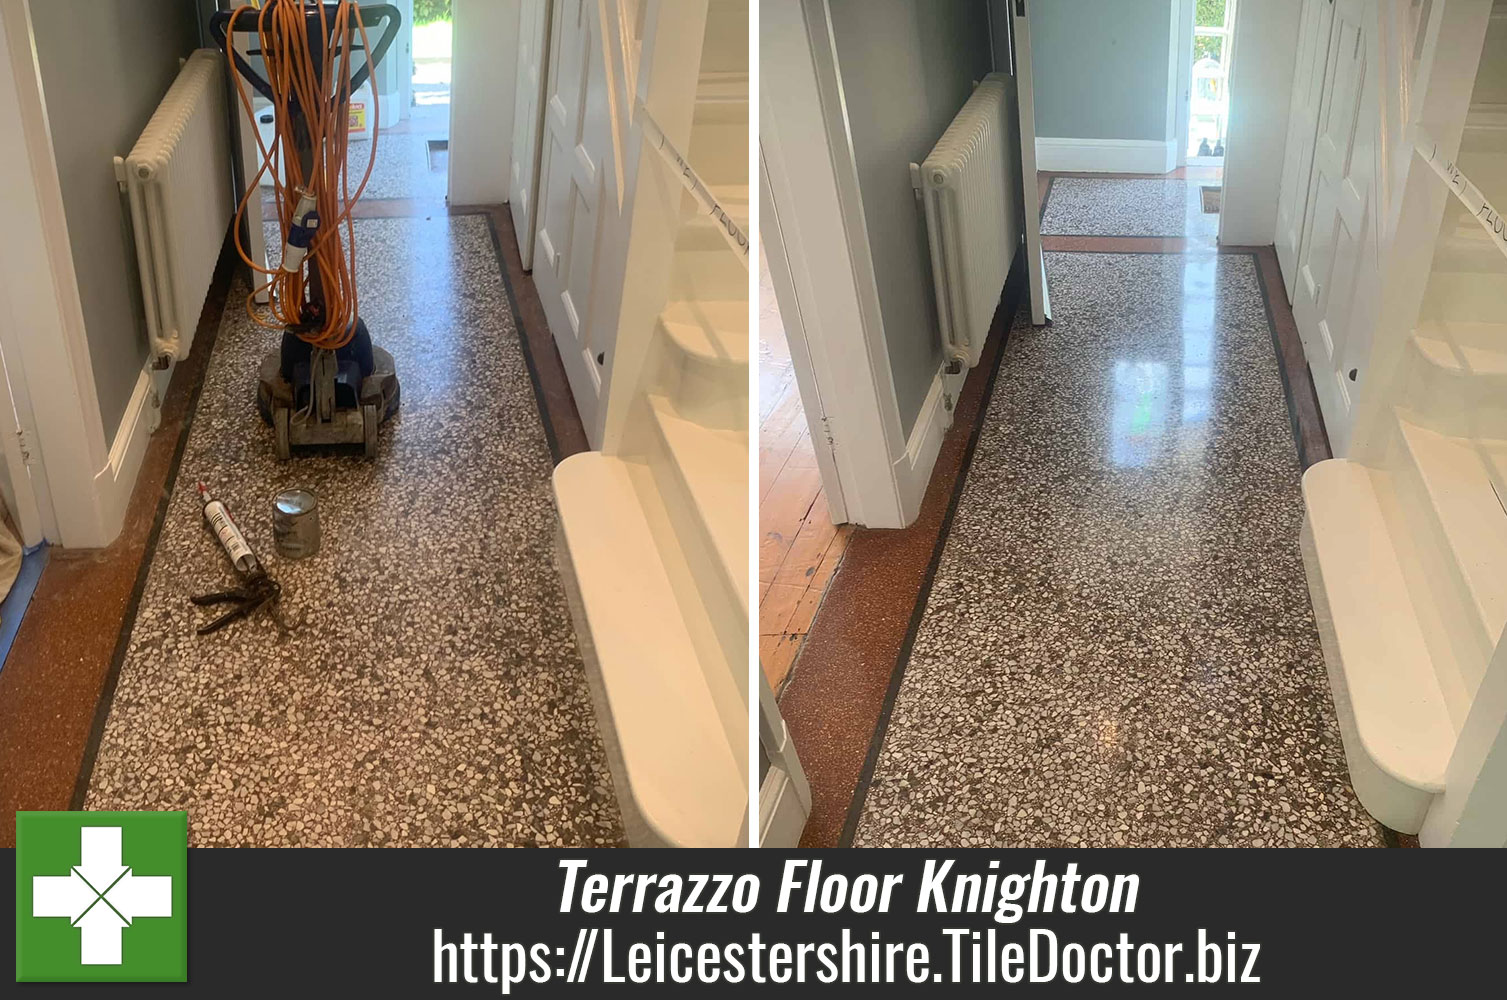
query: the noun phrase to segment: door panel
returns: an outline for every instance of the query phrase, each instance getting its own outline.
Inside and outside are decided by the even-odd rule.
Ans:
[[[520,35],[517,67],[509,203],[519,244],[522,266],[526,271],[533,267],[534,235],[540,170],[546,57],[553,0],[523,0],[520,12]]]
[[[1369,357],[1370,331],[1365,328],[1359,297],[1376,293],[1374,154],[1373,145],[1377,116],[1374,67],[1368,63],[1375,17],[1360,0],[1340,0],[1335,4],[1309,188],[1307,216],[1298,255],[1293,307],[1335,456],[1346,454],[1351,430],[1353,400]]]
[[[611,344],[592,342],[591,299],[597,268],[596,249],[603,189],[614,181],[604,61],[596,5],[590,0],[563,0],[555,5],[551,28],[551,47],[546,76],[541,200],[534,277],[582,419],[593,447],[599,446],[602,374]]]
[[[1309,205],[1308,196],[1321,98],[1329,54],[1333,7],[1330,0],[1306,0],[1300,28],[1295,75],[1278,208],[1276,251],[1289,302],[1293,300],[1297,270],[1297,256]]]

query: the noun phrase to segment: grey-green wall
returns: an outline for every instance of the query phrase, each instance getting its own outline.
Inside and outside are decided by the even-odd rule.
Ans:
[[[908,163],[922,161],[970,95],[973,81],[981,80],[991,69],[988,15],[985,0],[830,0],[831,17],[846,112],[857,168],[869,244],[879,291],[883,325],[903,428],[908,436],[942,360],[924,218],[912,191]]]
[[[179,59],[190,54],[198,44],[199,13],[193,0],[47,0],[30,4],[38,60],[101,413],[107,436],[115,434],[147,356],[147,339],[134,246],[128,213],[113,174],[112,157],[127,154],[179,71]]]
[[[1027,5],[1031,36],[1036,132],[1038,136],[1104,139],[1161,140],[1169,139],[1167,121],[1172,5],[1175,0],[1035,0]]]

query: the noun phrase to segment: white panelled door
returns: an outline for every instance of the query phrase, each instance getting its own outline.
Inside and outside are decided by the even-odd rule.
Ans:
[[[1361,326],[1366,320],[1360,297],[1376,294],[1376,248],[1372,228],[1376,221],[1374,141],[1378,113],[1374,66],[1368,65],[1376,14],[1363,0],[1335,0],[1323,83],[1304,229],[1298,254],[1292,306],[1335,457],[1347,454],[1353,421],[1353,402],[1369,357],[1370,338]]]
[[[1300,29],[1282,177],[1280,184],[1276,241],[1276,251],[1289,302],[1293,300],[1297,271],[1297,258],[1305,222],[1318,119],[1330,47],[1333,5],[1331,0],[1305,0]]]
[[[542,152],[540,143],[544,102],[546,51],[549,44],[549,27],[553,0],[522,0],[516,86],[509,203],[519,244],[522,267],[527,270],[532,268],[539,177]]]
[[[591,324],[590,312],[597,261],[596,248],[604,192],[615,188],[615,165],[611,155],[611,130],[599,14],[594,0],[558,0],[553,13],[545,95],[544,134],[533,276],[565,368],[578,411],[593,448],[600,447],[600,414],[608,350],[612,343],[594,343],[591,332],[607,324]]]

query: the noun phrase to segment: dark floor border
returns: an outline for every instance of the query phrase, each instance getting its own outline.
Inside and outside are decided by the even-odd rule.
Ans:
[[[485,210],[473,212],[457,211],[452,215],[479,214],[486,218],[488,228],[510,310],[514,319],[517,333],[553,464],[558,465],[564,458],[551,416],[549,404],[543,386],[515,291],[510,278],[497,227],[491,213]]]
[[[145,549],[140,561],[103,688],[99,696],[69,805],[71,810],[83,810],[99,750],[142,597],[195,417],[208,365],[219,334],[239,260],[227,240],[201,317],[195,344],[203,348],[203,360],[195,372],[193,385]],[[504,252],[493,207],[485,206],[450,209],[448,216],[481,216],[486,222],[499,270],[551,456],[556,465],[562,458],[562,449],[535,357],[529,329],[508,271],[510,259]],[[357,222],[378,218],[405,218],[409,215],[375,215],[357,217]],[[579,416],[573,410],[569,417],[579,426]]]
[[[1025,254],[1017,254],[1002,294],[995,321],[1000,325],[999,342],[979,403],[949,500],[889,682],[837,846],[851,847],[892,714],[910,658],[914,642],[926,609],[936,573],[968,475],[990,404],[1011,331],[1025,301],[1026,291]]]

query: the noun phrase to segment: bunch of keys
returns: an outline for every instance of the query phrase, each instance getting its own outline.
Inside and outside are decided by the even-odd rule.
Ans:
[[[265,608],[282,631],[289,631],[280,611],[281,587],[268,575],[232,518],[224,503],[211,497],[205,485],[201,482],[198,487],[203,504],[203,515],[207,524],[215,534],[242,580],[242,584],[234,589],[193,596],[189,599],[196,606],[227,604],[235,605],[230,611],[198,629],[200,635],[209,634]]]

